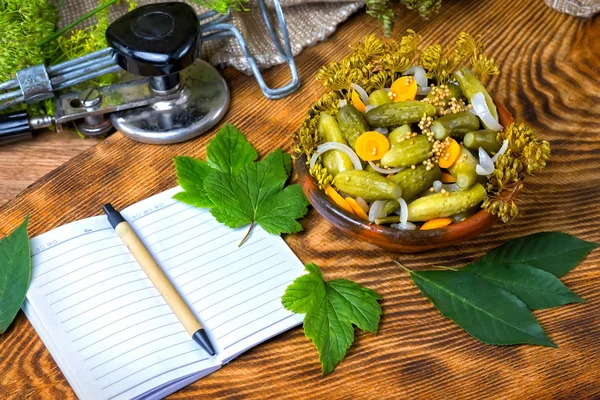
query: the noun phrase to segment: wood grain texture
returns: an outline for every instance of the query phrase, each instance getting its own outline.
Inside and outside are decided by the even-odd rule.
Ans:
[[[8,146],[0,146],[0,206],[13,199],[35,181],[89,148],[100,142],[100,139],[82,139],[72,132],[64,131],[59,133],[50,131],[34,133],[34,139],[30,141]]]
[[[344,236],[313,211],[302,221],[306,232],[285,239],[302,261],[320,264],[327,279],[344,277],[374,289],[383,296],[383,318],[378,335],[359,334],[347,357],[332,374],[322,379],[316,351],[300,329],[292,330],[246,353],[217,372],[173,395],[173,399],[210,398],[233,398],[419,399],[438,398],[467,399],[588,399],[600,397],[600,251],[595,251],[562,281],[587,302],[534,313],[559,349],[524,346],[495,347],[481,344],[439,314],[391,259],[396,259],[417,270],[439,264],[459,266],[478,257],[491,248],[511,238],[542,230],[561,230],[599,243],[600,197],[600,52],[600,17],[585,21],[554,12],[541,1],[444,0],[443,13],[426,23],[413,14],[406,14],[397,25],[396,35],[410,27],[422,35],[426,43],[447,42],[462,30],[485,34],[490,52],[501,65],[502,74],[490,83],[493,95],[506,104],[516,119],[526,122],[553,145],[553,158],[545,173],[527,181],[520,198],[522,214],[510,225],[497,224],[491,231],[454,247],[417,255],[396,255]],[[171,160],[176,154],[203,157],[212,133],[185,144],[158,147],[136,143],[116,134],[52,172],[0,210],[0,234],[14,229],[27,213],[31,214],[30,235],[34,236],[65,223],[101,213],[100,206],[109,200],[119,209],[175,185],[175,173]],[[347,46],[369,33],[381,33],[375,21],[357,14],[329,40],[304,51],[297,59],[303,84],[299,93],[279,101],[264,100],[253,79],[230,70],[224,71],[233,92],[232,106],[225,120],[238,126],[263,155],[276,147],[291,148],[291,133],[299,127],[307,108],[323,91],[313,77],[320,65],[347,54]],[[72,391],[22,312],[0,343],[0,398],[75,398]],[[282,83],[287,76],[284,68],[275,68],[267,73],[270,83]]]

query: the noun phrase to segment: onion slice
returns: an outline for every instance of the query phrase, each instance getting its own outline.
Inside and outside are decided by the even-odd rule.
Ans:
[[[340,108],[346,106],[347,104],[347,100],[343,99],[340,99],[339,102],[339,106]]]
[[[364,199],[360,197],[356,197],[355,200],[363,210],[366,213],[370,212],[369,211],[369,207],[367,203]]]
[[[360,159],[354,151],[348,146],[341,143],[333,142],[327,142],[319,145],[314,153],[311,157],[310,162],[310,167],[312,168],[316,162],[318,157],[324,153],[331,150],[338,150],[344,153],[349,157],[353,164],[356,170],[363,170],[362,165]]]
[[[471,99],[471,103],[476,114],[482,121],[487,128],[496,131],[500,131],[504,128],[499,123],[492,115],[485,100],[485,95],[481,92],[477,92]]]
[[[417,228],[418,227],[414,224],[410,222],[408,222],[404,224],[400,223],[396,224],[392,224],[391,227],[401,230],[416,230]]]
[[[486,176],[493,173],[495,168],[494,163],[491,158],[485,150],[481,146],[479,149],[479,162],[476,168],[476,174]]]
[[[368,112],[373,109],[377,107],[378,106],[370,105],[366,105],[366,112]]]
[[[458,190],[458,185],[455,183],[449,184],[445,184],[438,180],[437,180],[433,182],[434,191],[435,190],[438,194],[443,189],[447,191],[448,192],[454,192]]]
[[[404,167],[400,167],[391,169],[386,169],[379,167],[371,161],[368,161],[369,165],[376,171],[379,173],[387,175],[390,174],[394,174],[399,172],[405,169]]]
[[[384,127],[380,127],[382,128],[376,128],[373,130],[384,135],[387,135],[389,132],[388,128]]]
[[[361,100],[365,106],[368,105],[368,101],[369,97],[365,90],[360,86],[358,84],[352,83],[351,82],[351,87],[358,93],[361,99]]]
[[[378,200],[372,203],[368,213],[368,217],[370,222],[375,222],[376,219],[381,218],[386,216],[385,213],[384,208],[387,202],[387,200]]]
[[[427,95],[431,91],[431,87],[428,86],[428,80],[425,71],[422,66],[413,66],[403,72],[403,75],[412,75],[416,82],[418,86],[417,93],[419,95]]]
[[[492,157],[492,161],[495,163],[499,156],[504,155],[508,149],[509,142],[508,139],[505,139],[502,146],[501,147],[497,153]]]
[[[405,226],[408,221],[408,206],[406,202],[403,198],[402,199],[401,197],[396,200],[399,202],[400,206],[400,213],[399,211],[400,219],[400,224]]]

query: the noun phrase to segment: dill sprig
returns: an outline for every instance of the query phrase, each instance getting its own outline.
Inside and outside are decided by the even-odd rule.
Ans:
[[[190,0],[199,6],[212,9],[222,14],[226,14],[228,10],[241,11],[247,11],[244,5],[249,0]]]
[[[365,0],[366,8],[366,13],[371,16],[378,19],[383,29],[385,36],[391,36],[396,19],[396,15],[394,11],[394,6],[402,4],[410,10],[413,10],[419,13],[422,18],[427,19],[439,11],[441,4],[441,0]]]
[[[513,123],[497,134],[497,141],[501,142],[508,140],[508,149],[506,153],[498,157],[493,174],[489,178],[487,190],[490,194],[481,207],[494,215],[498,216],[506,223],[518,214],[518,207],[514,200],[508,200],[499,194],[504,190],[512,190],[515,186],[520,185],[525,176],[534,175],[544,169],[550,156],[551,151],[549,142],[538,139],[533,131],[524,124],[517,124]]]
[[[5,81],[14,78],[16,71],[29,66],[43,63],[53,56],[56,49],[51,47],[40,47],[35,44],[54,32],[58,19],[58,14],[55,6],[46,0],[1,0],[0,5],[0,53],[0,81]]]

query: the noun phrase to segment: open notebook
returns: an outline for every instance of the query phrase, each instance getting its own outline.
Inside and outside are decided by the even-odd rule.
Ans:
[[[23,310],[79,397],[85,399],[161,398],[214,371],[241,353],[272,337],[301,323],[303,316],[290,313],[282,307],[281,298],[287,286],[304,272],[303,265],[279,236],[269,235],[258,226],[243,247],[237,247],[245,232],[228,228],[217,222],[207,210],[194,208],[171,199],[181,188],[174,188],[130,206],[122,212],[187,302],[198,315],[217,351],[217,356],[211,357],[193,341],[109,224],[105,216],[98,216],[64,225],[31,240],[33,267],[32,279]]]

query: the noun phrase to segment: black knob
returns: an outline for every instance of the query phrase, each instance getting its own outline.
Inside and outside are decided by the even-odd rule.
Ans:
[[[186,3],[179,3],[172,2],[148,5],[137,8],[121,17],[109,26],[106,32],[107,43],[115,50],[117,63],[124,69],[136,75],[150,77],[172,75],[192,64],[198,56],[201,45],[201,35],[199,21],[194,9]]]
[[[18,142],[30,139],[32,138],[32,134],[30,128],[27,112],[21,111],[8,114],[0,115],[0,145],[4,145]]]

